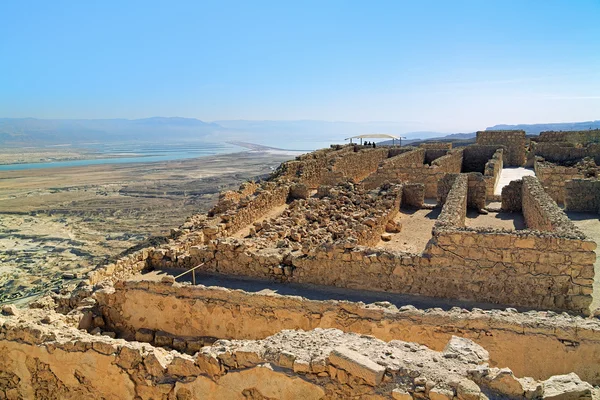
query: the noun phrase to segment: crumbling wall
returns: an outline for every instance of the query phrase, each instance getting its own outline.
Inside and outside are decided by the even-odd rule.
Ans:
[[[273,182],[266,182],[261,191],[247,200],[238,202],[236,209],[228,211],[219,215],[222,224],[225,231],[223,235],[230,235],[236,232],[260,218],[270,210],[274,208],[285,204],[288,198],[290,191],[290,186],[282,184],[276,184]]]
[[[585,144],[594,143],[600,143],[600,129],[590,130],[576,131],[547,131],[541,132],[539,136],[534,139],[538,142],[564,142]]]
[[[426,148],[424,164],[431,164],[435,160],[441,157],[446,155],[449,151],[446,149]]]
[[[516,180],[512,181],[507,185],[502,188],[501,201],[501,210],[509,212],[522,212],[522,200],[523,180]]]
[[[474,209],[478,210],[482,210],[486,205],[487,191],[487,182],[484,176],[480,173],[477,172],[467,173],[468,179],[468,185],[467,206]]]
[[[534,164],[534,168],[536,176],[539,180],[546,191],[554,201],[562,205],[565,201],[565,182],[569,180],[586,178],[585,174],[586,170],[582,165],[578,164],[570,166],[558,165],[536,157]],[[593,168],[595,168],[595,166],[592,162]]]
[[[384,182],[388,182],[397,183],[401,182],[414,183],[421,183],[425,185],[425,198],[436,198],[438,181],[444,176],[449,173],[459,173],[462,167],[462,149],[448,151],[446,155],[440,157],[432,161],[430,165],[425,164],[425,158],[427,150],[420,148],[409,153],[405,153],[387,160],[379,167],[377,171],[362,182],[366,188],[375,187]]]
[[[573,179],[565,181],[565,211],[600,213],[600,181],[597,179]]]
[[[477,301],[542,309],[565,310],[588,314],[594,277],[595,243],[587,239],[564,238],[553,232],[523,231],[504,231],[489,229],[473,229],[448,227],[461,222],[451,221],[447,224],[439,223],[434,230],[434,235],[422,255],[390,251],[353,245],[347,242],[302,247],[299,252],[281,248],[252,249],[246,240],[219,240],[206,246],[193,246],[186,257],[178,256],[178,262],[185,268],[204,263],[199,272],[252,277],[292,282],[342,287],[360,290],[373,290]],[[460,198],[461,208],[465,200]]]
[[[5,384],[0,391],[6,398],[67,399],[150,399],[163,398],[216,400],[223,399],[296,399],[351,398],[404,399],[421,394],[427,398],[451,399],[455,397],[478,399],[491,390],[499,396],[524,398],[544,395],[565,398],[578,397],[591,398],[593,387],[575,375],[553,377],[543,382],[528,378],[519,379],[509,369],[488,368],[489,353],[482,347],[467,339],[452,337],[441,353],[413,343],[394,340],[388,343],[377,339],[332,329],[309,331],[285,331],[261,340],[223,340],[203,348],[193,356],[134,342],[126,342],[76,331],[62,332],[54,325],[49,327],[38,318],[34,321],[17,321],[11,317],[1,328],[0,349],[3,355],[0,361],[0,373]],[[554,379],[568,387],[557,388]]]
[[[312,188],[314,188],[323,183],[323,176],[328,170],[332,162],[336,157],[346,155],[350,153],[354,153],[354,147],[350,145],[348,146],[338,146],[334,148],[318,150],[298,157],[294,160],[283,163],[273,175],[273,179],[281,178],[291,180],[298,180]]]
[[[527,227],[531,229],[546,231],[557,232],[566,237],[583,239],[586,236],[581,232],[575,226],[544,190],[538,180],[535,177],[527,176],[523,178],[522,205],[522,210]]]
[[[330,171],[324,174],[322,181],[317,183],[332,185],[348,179],[358,182],[362,180],[371,174],[376,171],[381,162],[388,159],[388,149],[384,148],[366,148],[356,152],[346,153],[337,157],[331,161]]]
[[[424,200],[425,188],[424,184],[416,183],[407,183],[402,185],[402,200],[401,205],[406,206],[418,208],[422,208],[424,204]]]
[[[474,144],[463,148],[463,165],[462,172],[477,172],[484,173],[486,168],[486,163],[493,158],[497,150],[505,148],[501,145],[496,144],[490,145],[486,145]]]
[[[446,201],[448,195],[453,186],[456,179],[460,174],[447,174],[438,181],[437,201],[437,205],[443,207]]]
[[[126,338],[140,338],[153,342],[156,335],[170,335],[181,343],[190,343],[192,355],[198,350],[194,345],[199,337],[215,337],[227,339],[263,339],[285,329],[299,329],[307,331],[319,328],[334,328],[365,335],[372,335],[384,341],[401,340],[420,343],[440,352],[453,334],[470,339],[489,350],[491,363],[509,367],[518,375],[544,379],[553,375],[575,372],[583,379],[595,384],[600,383],[600,365],[596,361],[600,356],[600,321],[586,321],[570,316],[558,316],[549,319],[546,312],[518,313],[514,310],[472,311],[456,308],[449,311],[435,310],[419,310],[411,306],[398,309],[391,305],[368,305],[334,300],[318,301],[293,296],[267,295],[227,289],[154,282],[129,281],[117,283],[114,292],[103,291],[97,294],[105,320]],[[161,308],[178,312],[153,312]]]
[[[427,149],[443,149],[448,150],[452,149],[452,142],[430,142],[426,143],[420,143],[419,147]]]
[[[503,167],[503,149],[499,149],[494,152],[491,159],[489,159],[485,165],[484,173],[484,177],[486,184],[486,195],[487,199],[492,199]]]
[[[531,152],[534,156],[541,157],[550,162],[557,163],[564,163],[576,161],[586,157],[590,157],[594,159],[596,163],[600,163],[600,144],[596,143],[592,143],[584,146],[567,142],[534,142],[532,141],[530,146]]]
[[[478,145],[501,145],[505,147],[504,158],[504,165],[508,167],[520,167],[526,164],[526,136],[524,131],[520,130],[516,130],[512,131],[481,131],[477,132],[477,137],[476,141]]]
[[[452,179],[452,185],[450,190],[446,196],[442,194],[440,198],[443,205],[442,210],[436,222],[436,226],[441,227],[445,226],[458,227],[465,227],[465,222],[467,205],[468,181],[468,176],[465,174],[460,174],[452,178],[448,178],[445,183]]]

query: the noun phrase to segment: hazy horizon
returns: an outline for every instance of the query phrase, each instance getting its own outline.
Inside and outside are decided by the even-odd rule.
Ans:
[[[247,120],[399,121],[409,131],[470,132],[492,125],[600,120],[600,23],[600,1],[519,1],[485,2],[459,1],[350,3],[342,1],[288,3],[267,1],[248,2],[138,1],[75,2],[59,1],[6,2],[1,4],[0,47],[5,62],[0,64],[0,113],[4,117],[32,117],[58,119],[139,118],[160,115],[175,115],[208,121]]]

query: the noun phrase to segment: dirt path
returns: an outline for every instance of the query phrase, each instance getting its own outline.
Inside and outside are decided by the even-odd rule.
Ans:
[[[501,195],[502,188],[510,183],[511,181],[520,179],[524,176],[534,176],[535,174],[532,169],[519,167],[517,168],[502,168],[500,176],[494,192],[495,195]]]
[[[442,209],[437,208],[432,210],[428,209],[413,210],[401,209],[395,221],[402,224],[402,230],[398,233],[392,233],[392,239],[389,241],[380,240],[376,247],[394,251],[401,251],[419,254],[423,252],[427,243],[432,238],[432,229],[439,214]]]

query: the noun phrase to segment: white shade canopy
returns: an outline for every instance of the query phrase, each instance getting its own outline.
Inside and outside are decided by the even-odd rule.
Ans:
[[[355,136],[348,138],[344,140],[359,139],[371,138],[390,139],[400,139],[400,137],[392,135],[386,134],[365,134],[361,135]]]

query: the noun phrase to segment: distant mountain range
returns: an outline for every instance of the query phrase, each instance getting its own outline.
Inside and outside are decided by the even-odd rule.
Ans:
[[[544,131],[576,131],[592,129],[600,129],[600,120],[596,120],[594,121],[563,123],[554,123],[532,124],[525,124],[511,125],[501,124],[486,128],[486,130],[524,130],[527,134],[536,135]]]
[[[307,120],[285,121],[222,120],[211,123],[192,118],[170,117],[154,117],[142,119],[46,119],[24,118],[0,118],[0,144],[16,146],[52,145],[61,144],[84,145],[91,142],[137,141],[153,142],[199,140],[218,142],[229,141],[240,141],[282,148],[299,148],[300,143],[311,143],[315,146],[326,146],[331,143],[345,143],[345,139],[351,136],[368,133],[385,133],[404,137],[403,144],[410,144],[425,140],[462,141],[469,144],[475,136],[475,132],[450,134],[437,132],[414,130],[421,124],[414,122],[352,122]],[[547,130],[583,130],[600,128],[600,120],[587,122],[507,125],[496,125],[485,129],[523,129],[529,134],[535,134]]]
[[[79,145],[91,142],[106,141],[163,141],[167,139],[173,141],[195,140],[218,141],[242,141],[283,148],[289,146],[298,147],[301,142],[324,146],[328,143],[344,143],[347,137],[367,133],[386,133],[404,136],[411,139],[432,137],[444,135],[436,132],[419,131],[406,133],[408,129],[415,126],[415,122],[354,122],[309,120],[279,121],[226,120],[209,123],[193,118],[176,118],[154,117],[142,119],[46,119],[24,118],[0,118],[0,144],[19,146],[65,144]]]

